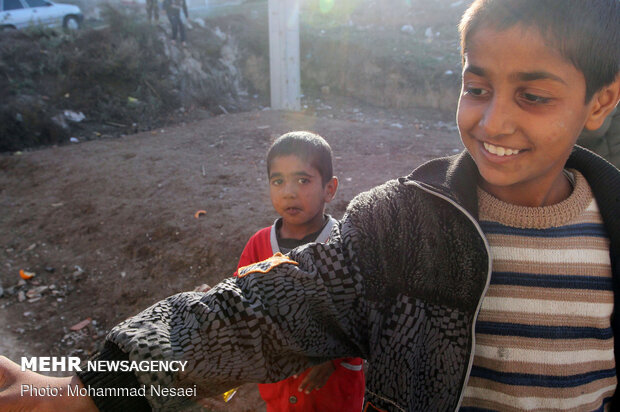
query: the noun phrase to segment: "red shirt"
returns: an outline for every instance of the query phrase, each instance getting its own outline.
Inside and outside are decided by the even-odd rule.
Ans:
[[[268,412],[302,411],[331,412],[361,412],[365,388],[365,376],[362,368],[363,362],[361,358],[344,358],[332,360],[336,368],[326,383],[322,388],[313,390],[310,394],[298,391],[298,387],[311,369],[307,369],[296,378],[291,377],[276,383],[258,385],[261,396],[266,403]],[[276,222],[274,225],[260,230],[253,235],[245,246],[239,261],[238,268],[267,259],[279,250],[276,234]],[[324,230],[320,233],[315,241],[320,242],[326,242],[333,225],[336,221],[331,217]]]

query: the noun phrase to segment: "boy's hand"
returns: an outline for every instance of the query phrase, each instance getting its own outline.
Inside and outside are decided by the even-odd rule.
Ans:
[[[334,365],[331,361],[327,361],[327,362],[311,368],[310,372],[308,373],[302,381],[298,389],[300,392],[304,392],[308,395],[313,390],[317,390],[324,386],[335,369]]]
[[[81,397],[67,396],[67,385],[77,385],[82,386],[81,382],[77,376],[62,378],[50,377],[30,371],[21,371],[21,367],[4,356],[0,356],[0,410],[4,412],[28,412],[33,411],[37,412],[70,411],[99,411],[95,405],[89,397]],[[39,396],[29,396],[29,388],[39,388]],[[56,393],[55,390],[59,390],[56,396],[46,394]]]

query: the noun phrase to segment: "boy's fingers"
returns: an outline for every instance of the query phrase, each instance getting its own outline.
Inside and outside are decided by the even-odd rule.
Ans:
[[[314,389],[319,390],[322,386],[321,382],[313,379],[308,379],[309,375],[308,375],[300,385],[299,389],[298,390],[307,394],[311,393]]]
[[[302,380],[298,388],[298,391],[303,392],[308,390],[308,388],[310,385],[312,377],[312,369]]]
[[[308,393],[312,391],[311,384],[307,379],[308,379],[308,376],[306,376],[302,381],[299,386],[298,391]]]
[[[308,394],[314,390],[318,390],[326,384],[334,369],[333,365],[330,361],[312,368],[309,373],[305,376],[297,390],[302,391]]]

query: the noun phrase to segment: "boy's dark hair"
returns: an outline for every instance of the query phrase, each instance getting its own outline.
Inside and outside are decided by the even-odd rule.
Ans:
[[[297,131],[284,134],[274,141],[267,154],[267,172],[270,173],[270,167],[273,159],[279,156],[293,155],[297,156],[301,159],[308,162],[319,171],[324,186],[333,176],[332,155],[331,148],[325,139],[319,135],[308,131]]]
[[[466,52],[468,40],[479,28],[489,27],[500,31],[519,24],[526,28],[536,28],[549,46],[556,49],[580,71],[584,74],[586,85],[585,103],[589,102],[594,93],[613,82],[620,69],[620,0],[476,0],[463,15],[459,26],[462,56]]]

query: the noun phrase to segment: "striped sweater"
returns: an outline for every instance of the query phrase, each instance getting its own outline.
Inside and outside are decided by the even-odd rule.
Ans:
[[[571,171],[574,189],[569,199],[555,205],[537,208],[515,206],[502,202],[479,188],[478,194],[481,226],[488,239],[493,260],[493,271],[489,287],[481,308],[475,332],[476,340],[474,362],[461,411],[569,410],[576,411],[608,409],[617,384],[614,354],[614,343],[610,320],[613,309],[613,298],[609,243],[596,202],[584,177],[576,171]]]

